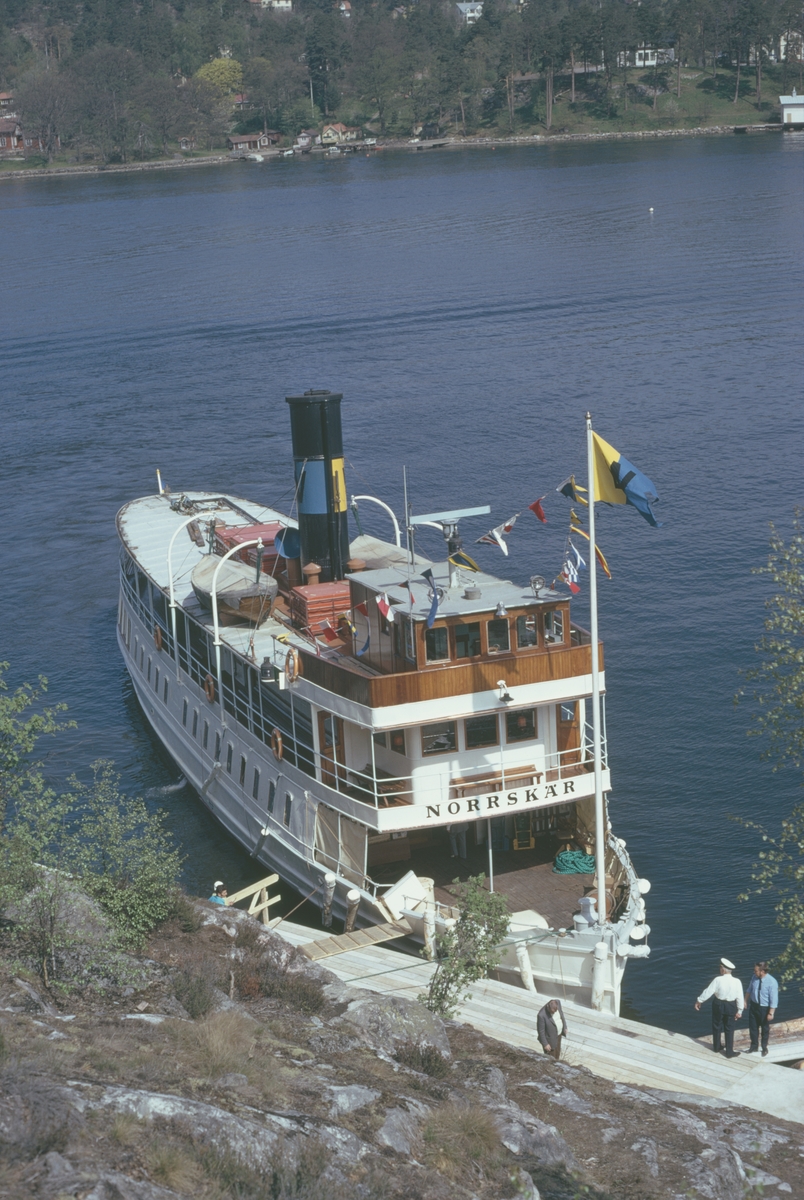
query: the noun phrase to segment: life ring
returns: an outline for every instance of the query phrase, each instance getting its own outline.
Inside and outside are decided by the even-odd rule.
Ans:
[[[277,727],[273,728],[271,736],[271,749],[277,761],[281,761],[283,757],[283,740],[281,732]]]
[[[291,647],[287,653],[285,663],[285,671],[288,683],[294,683],[301,675],[301,662],[299,654],[296,649]]]
[[[162,629],[157,623],[154,628],[154,640],[157,650],[161,651],[163,643]]]
[[[215,683],[211,674],[207,674],[203,684],[205,696],[210,703],[213,703],[215,699]]]

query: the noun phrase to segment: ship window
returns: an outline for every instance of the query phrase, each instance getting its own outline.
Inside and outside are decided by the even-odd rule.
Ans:
[[[221,736],[220,732],[216,731],[215,740],[215,753],[214,755],[216,763],[220,761],[221,745]]]
[[[565,724],[574,722],[576,715],[576,705],[574,701],[569,703],[562,703],[559,708],[560,721]]]
[[[209,730],[209,723],[206,719],[204,722],[203,737],[202,741],[203,749],[207,750],[208,746]]]
[[[163,684],[163,701],[166,705],[168,701],[169,680],[165,676]]]
[[[137,660],[138,648],[138,639],[139,638],[135,637],[134,642],[134,648],[133,655],[135,664]]]
[[[409,618],[398,613],[394,623],[394,648],[397,656],[404,657],[407,661],[416,662],[416,655],[413,624]]]
[[[255,768],[253,773],[252,796],[255,800],[258,798],[259,791],[260,775],[259,769]]]
[[[406,754],[406,746],[405,733],[404,729],[390,731],[390,749],[395,752],[404,755]]]
[[[387,747],[387,736],[385,732],[378,732],[373,735],[373,739],[376,746]]]
[[[497,745],[499,741],[499,734],[497,714],[485,714],[480,716],[467,719],[465,722],[466,750],[483,747]]]
[[[270,781],[269,785],[267,807],[268,813],[273,813],[274,807],[276,790],[274,781]]]
[[[479,622],[465,624],[461,623],[454,626],[456,651],[456,658],[474,657],[480,655],[481,651],[480,626]]]
[[[292,803],[292,798],[290,794],[286,792],[284,803],[284,813],[283,820],[286,827],[290,826]]]
[[[512,711],[506,712],[506,733],[508,742],[534,740],[537,735],[537,718],[535,709]]]
[[[488,645],[489,653],[498,653],[510,650],[510,642],[509,625],[507,620],[501,618],[492,620],[487,623]]]
[[[194,710],[192,726],[192,734],[193,738],[197,737],[198,722],[199,716],[198,710]]]
[[[457,748],[456,725],[455,721],[446,721],[431,725],[423,726],[421,731],[422,739],[422,751],[424,755],[429,755],[453,751]]]
[[[182,715],[182,724],[185,728],[187,723],[188,709],[188,701],[186,698],[183,700]]]
[[[538,644],[537,624],[535,615],[519,615],[516,620],[517,647],[520,649],[532,648]]]
[[[426,630],[425,635],[426,661],[431,662],[449,660],[448,630],[445,625]]]
[[[157,666],[154,673],[154,689],[158,695],[159,685],[159,678],[160,672]]]
[[[232,743],[228,743],[227,749],[226,770],[230,775],[232,770],[233,752],[233,747]]]
[[[144,662],[144,647],[140,647],[140,661],[139,663],[141,672],[143,670]]]
[[[241,787],[245,785],[246,771],[246,757],[241,755],[240,759],[239,776],[239,783]]]
[[[150,656],[148,660],[147,673],[147,679],[149,683],[151,679],[152,660]]]
[[[546,644],[561,644],[564,640],[564,627],[563,612],[560,610],[550,610],[544,614],[544,631]]]

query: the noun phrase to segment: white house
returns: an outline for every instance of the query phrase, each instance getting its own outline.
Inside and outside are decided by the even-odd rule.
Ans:
[[[477,22],[482,14],[483,6],[482,0],[473,0],[473,2],[460,2],[455,4],[461,21],[467,25],[471,25]]]
[[[784,127],[804,128],[804,95],[798,96],[795,87],[790,96],[779,96],[782,113],[782,123]]]

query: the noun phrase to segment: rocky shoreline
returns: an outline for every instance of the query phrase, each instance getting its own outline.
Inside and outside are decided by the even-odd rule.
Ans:
[[[779,123],[735,126],[725,125],[655,130],[606,131],[577,134],[557,133],[502,137],[474,137],[438,139],[438,148],[495,148],[499,146],[547,145],[572,142],[580,143],[732,135],[736,133],[752,133],[783,132],[783,128]],[[226,153],[190,159],[157,160],[149,162],[105,165],[85,164],[0,171],[0,180],[11,179],[46,178],[81,175],[105,175],[115,173],[140,172],[237,163],[241,160]],[[377,144],[377,150],[404,150],[408,152],[428,148],[425,143],[414,143],[409,139],[387,139]]]
[[[21,977],[18,964],[0,958],[0,1030],[5,1048],[0,1083],[0,1187],[4,1197],[89,1200],[245,1200],[267,1196],[299,1200],[571,1200],[581,1195],[600,1200],[732,1200],[736,1197],[804,1194],[801,1128],[733,1106],[611,1083],[582,1068],[502,1045],[457,1022],[442,1022],[413,999],[383,996],[344,984],[244,913],[196,901],[152,939],[145,955],[132,960],[132,986],[49,995],[35,976]]]

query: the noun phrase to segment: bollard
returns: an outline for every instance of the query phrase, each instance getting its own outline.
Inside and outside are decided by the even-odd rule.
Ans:
[[[265,905],[260,914],[261,919],[264,927],[268,927],[270,923],[270,919],[268,903],[268,893],[266,888],[261,888],[259,895],[259,903]]]
[[[423,924],[424,944],[424,953],[426,958],[431,961],[434,959],[436,951],[435,948],[435,907],[428,904],[424,912]]]
[[[322,924],[323,928],[330,928],[332,924],[332,906],[336,882],[336,877],[332,872],[327,872],[324,876],[323,883]]]
[[[522,981],[526,989],[531,992],[536,992],[536,989],[533,978],[532,966],[530,960],[527,945],[524,941],[519,941],[515,943],[516,955],[518,962]]]
[[[350,933],[354,930],[360,899],[360,892],[356,889],[351,889],[346,893],[347,907],[344,929],[344,933]]]
[[[605,942],[601,941],[594,945],[594,955],[592,989],[592,1008],[602,1012],[604,1000],[606,980],[606,972],[608,956],[608,948]]]

